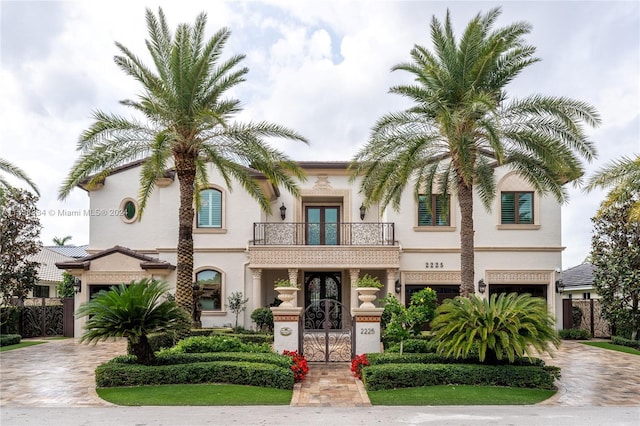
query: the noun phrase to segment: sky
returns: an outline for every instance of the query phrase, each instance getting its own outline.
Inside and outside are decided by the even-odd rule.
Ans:
[[[208,35],[225,26],[233,31],[224,55],[245,54],[244,65],[250,69],[246,82],[234,89],[232,95],[241,100],[244,108],[237,120],[269,120],[295,129],[310,141],[310,145],[277,141],[274,145],[295,160],[348,161],[366,142],[372,126],[380,116],[409,106],[404,99],[388,92],[390,86],[410,82],[410,75],[390,71],[393,65],[410,60],[409,53],[414,44],[430,47],[429,22],[434,15],[442,21],[449,7],[456,34],[460,34],[467,22],[479,13],[500,5],[503,12],[496,24],[500,26],[523,20],[533,25],[526,40],[537,48],[536,54],[542,60],[524,70],[506,89],[511,98],[520,98],[534,93],[571,97],[595,105],[602,118],[602,125],[587,132],[598,150],[598,158],[586,166],[587,176],[613,159],[640,153],[640,1],[539,1],[535,2],[425,1],[165,1],[0,1],[0,157],[24,169],[40,188],[41,241],[48,246],[54,237],[72,236],[71,244],[88,244],[89,218],[64,216],[61,211],[81,211],[90,207],[87,193],[77,188],[64,202],[57,199],[58,190],[77,156],[76,146],[80,133],[91,124],[91,112],[97,109],[115,113],[130,114],[118,101],[138,95],[140,87],[117,68],[112,59],[118,52],[114,42],[120,42],[150,64],[144,41],[146,37],[145,9],[162,7],[172,28],[182,22],[192,22],[202,10],[208,14]],[[582,263],[589,252],[593,216],[605,194],[602,190],[587,194],[569,184],[570,199],[562,210],[563,269]]]

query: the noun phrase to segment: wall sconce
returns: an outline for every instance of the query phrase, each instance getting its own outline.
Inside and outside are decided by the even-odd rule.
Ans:
[[[280,215],[282,220],[284,220],[286,216],[286,208],[283,202],[282,205],[280,208]]]
[[[77,278],[76,277],[73,284],[74,292],[77,294],[81,292],[81,280]]]
[[[560,279],[555,282],[556,293],[563,293],[565,286],[562,279]]]
[[[360,208],[359,209],[361,221],[362,219],[363,221],[366,213],[366,209],[364,205],[365,204],[361,204]]]
[[[400,294],[401,292],[401,285],[400,280],[396,280],[395,283],[395,290],[396,294]]]
[[[486,290],[487,285],[482,278],[478,282],[478,289],[481,294],[484,294]]]

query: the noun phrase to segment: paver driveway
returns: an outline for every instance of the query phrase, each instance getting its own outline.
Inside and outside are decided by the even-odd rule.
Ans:
[[[98,398],[95,392],[94,370],[95,366],[115,356],[126,352],[126,341],[101,342],[96,345],[79,344],[77,340],[67,339],[0,353],[0,405],[4,407],[36,406],[41,407],[105,406],[110,405]],[[562,378],[559,384],[559,392],[552,398],[542,403],[546,405],[577,406],[640,406],[640,356],[606,350],[563,340],[560,350],[552,358],[544,357],[548,364],[562,367]]]

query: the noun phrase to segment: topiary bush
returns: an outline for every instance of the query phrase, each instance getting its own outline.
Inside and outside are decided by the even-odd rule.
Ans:
[[[262,307],[264,308],[258,308],[253,311],[251,315],[251,319],[255,322],[258,330],[263,331],[273,332],[274,324],[273,314],[270,308]]]
[[[563,329],[558,331],[560,339],[571,340],[587,340],[591,338],[591,334],[588,330],[580,329],[575,329]]]
[[[441,355],[434,353],[407,353],[401,354],[384,352],[386,353],[373,353],[367,354],[367,358],[370,365],[406,363],[423,364],[482,364],[477,355],[472,355],[466,358],[458,359]],[[512,365],[519,366],[537,366],[541,367],[545,366],[545,362],[541,359],[537,358],[520,357],[515,359]],[[507,364],[508,360],[504,360],[503,365]]]
[[[368,390],[378,390],[411,387],[442,385],[450,384],[467,385],[505,386],[511,387],[532,388],[554,389],[554,381],[560,377],[560,369],[556,367],[522,366],[503,365],[499,366],[460,364],[382,364],[378,365],[370,365],[362,370],[363,383]]]
[[[167,350],[156,353],[156,365],[170,365],[203,362],[232,361],[238,361],[271,364],[285,368],[290,368],[293,364],[292,358],[274,353],[255,353],[233,352],[195,353],[174,353]],[[135,357],[128,355],[114,357],[107,363],[128,364],[135,364]]]
[[[95,371],[96,386],[101,387],[115,387],[172,384],[225,383],[285,389],[292,389],[294,384],[294,375],[291,369],[270,364],[251,362],[229,361],[219,361],[217,362],[198,362],[194,363],[151,366],[136,364],[126,364],[115,362],[106,363],[97,367]]]
[[[429,339],[417,339],[408,339],[403,342],[403,353],[432,353],[436,352],[437,346],[437,342]],[[385,350],[385,352],[400,353],[400,343],[393,343]]]
[[[20,343],[22,337],[18,334],[7,334],[5,335],[1,335],[0,338],[0,346],[7,346],[16,344]]]
[[[19,334],[20,308],[16,306],[9,305],[0,307],[0,335]]]
[[[243,343],[238,337],[226,335],[215,335],[211,336],[199,336],[189,337],[180,341],[172,348],[167,351],[175,353],[195,353],[218,352],[238,352],[261,353],[271,353],[272,350],[269,344],[265,343],[260,344],[254,343]]]

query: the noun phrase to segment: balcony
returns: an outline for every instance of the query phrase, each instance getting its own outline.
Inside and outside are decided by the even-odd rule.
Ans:
[[[252,245],[259,246],[271,246],[275,245],[284,246],[301,245],[310,246],[395,246],[395,234],[394,223],[371,223],[367,222],[353,223],[305,223],[301,222],[271,223],[262,222],[254,224]]]

